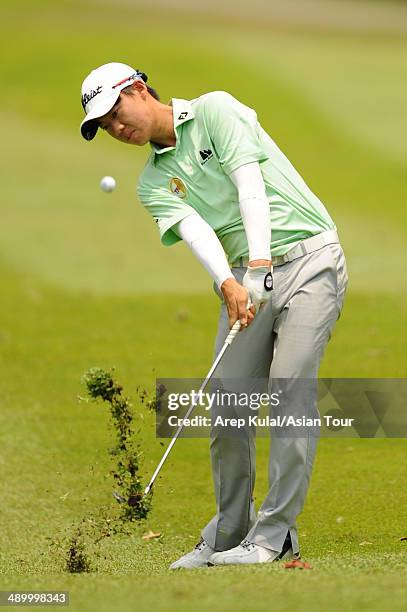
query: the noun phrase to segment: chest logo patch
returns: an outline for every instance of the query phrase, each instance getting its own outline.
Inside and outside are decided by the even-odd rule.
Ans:
[[[171,192],[182,199],[186,198],[187,191],[186,187],[182,180],[178,178],[172,178],[170,181],[170,188]]]
[[[213,153],[212,150],[208,149],[204,149],[199,151],[200,156],[202,161],[201,160],[201,165],[203,165],[213,157]]]

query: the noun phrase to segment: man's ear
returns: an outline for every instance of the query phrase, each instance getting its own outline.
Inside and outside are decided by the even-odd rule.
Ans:
[[[132,90],[133,88],[134,93],[138,93],[142,98],[142,99],[146,99],[148,93],[146,84],[141,80],[136,80],[131,84]]]

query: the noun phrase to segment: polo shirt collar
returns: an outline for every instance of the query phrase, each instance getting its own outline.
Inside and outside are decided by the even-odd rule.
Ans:
[[[179,136],[178,131],[178,127],[192,119],[196,118],[195,117],[191,102],[187,100],[174,98],[170,101],[173,111],[174,128],[176,139],[176,145],[162,148],[158,147],[156,144],[152,143],[151,144],[152,149],[155,154],[159,155],[164,153],[175,149],[178,143]]]

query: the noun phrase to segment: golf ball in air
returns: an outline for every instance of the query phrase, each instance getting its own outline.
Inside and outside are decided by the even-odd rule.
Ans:
[[[116,186],[116,182],[114,178],[110,176],[106,176],[101,179],[100,184],[101,189],[106,192],[111,192],[114,190]]]

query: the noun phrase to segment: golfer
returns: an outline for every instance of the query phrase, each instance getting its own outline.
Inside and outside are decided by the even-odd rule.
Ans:
[[[222,301],[215,351],[220,350],[231,326],[239,319],[242,330],[223,359],[218,375],[225,378],[256,379],[317,379],[320,361],[342,308],[347,281],[346,264],[334,223],[326,209],[257,120],[256,112],[224,91],[210,92],[190,101],[173,98],[169,104],[162,104],[156,91],[148,86],[145,74],[125,64],[109,63],[92,71],[82,84],[82,104],[86,115],[81,125],[81,133],[86,140],[92,140],[100,128],[116,139],[131,145],[151,145],[151,154],[138,182],[138,196],[157,224],[162,243],[167,246],[183,240],[207,270]],[[296,520],[304,505],[315,453],[317,436],[272,437],[269,464],[269,491],[258,513],[254,510],[255,448],[253,436],[226,437],[214,434],[211,439],[211,453],[217,512],[203,530],[197,546],[172,564],[171,569],[204,567],[208,565],[268,563],[279,559],[300,556]],[[286,408],[298,412],[301,401],[305,411],[316,409],[316,389],[302,398],[292,397]]]

